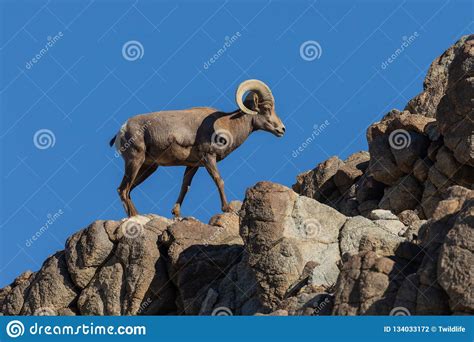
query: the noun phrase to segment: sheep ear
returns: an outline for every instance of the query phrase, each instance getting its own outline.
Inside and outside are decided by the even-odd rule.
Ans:
[[[257,94],[253,93],[253,109],[256,111],[258,111],[259,105],[259,98]]]

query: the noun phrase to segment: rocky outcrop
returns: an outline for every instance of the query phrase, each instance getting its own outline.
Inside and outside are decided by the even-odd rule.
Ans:
[[[395,109],[385,115],[382,120],[371,125],[367,130],[367,140],[370,152],[359,152],[351,156],[344,162],[335,156],[317,165],[315,169],[299,175],[293,189],[298,193],[315,199],[331,206],[348,216],[367,215],[372,210],[378,208],[389,210],[398,215],[407,210],[411,210],[421,219],[430,218],[449,187],[457,185],[472,189],[474,185],[474,144],[474,109],[472,102],[474,98],[474,35],[464,37],[437,59],[433,63],[425,79],[424,92],[412,99],[403,112]]]
[[[460,52],[466,42],[471,37],[465,36],[448,49],[440,56],[433,61],[426,75],[423,86],[423,92],[411,99],[406,106],[405,109],[414,114],[420,114],[432,118],[436,117],[438,105],[441,99],[444,95],[448,86],[449,73],[449,69],[454,59]]]
[[[473,98],[474,35],[463,38],[433,63],[425,80],[424,91],[409,102],[403,111],[393,110],[367,129],[368,152],[357,152],[344,160],[334,157],[320,163],[314,169],[298,175],[293,189],[270,182],[260,182],[247,190],[244,202],[231,202],[232,212],[217,214],[206,224],[193,218],[169,219],[154,215],[143,215],[119,221],[96,221],[67,240],[64,249],[50,256],[37,272],[24,272],[10,285],[0,290],[0,310],[5,315],[326,315],[474,314],[474,284],[474,241]]]

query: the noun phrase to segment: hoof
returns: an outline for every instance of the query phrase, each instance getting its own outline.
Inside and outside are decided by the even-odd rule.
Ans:
[[[181,216],[180,213],[180,206],[179,204],[175,204],[175,205],[172,210],[171,212],[174,217],[179,218]]]
[[[226,213],[233,212],[232,208],[228,205],[226,205],[222,207],[222,211]]]

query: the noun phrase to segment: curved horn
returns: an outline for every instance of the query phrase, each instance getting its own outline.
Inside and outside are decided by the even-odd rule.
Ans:
[[[266,84],[261,81],[254,79],[250,79],[252,80],[247,80],[241,83],[237,89],[236,94],[236,102],[240,110],[247,114],[255,115],[259,113],[246,107],[245,106],[242,99],[245,92],[250,91],[255,92],[259,97],[261,101],[271,101],[274,105],[274,99],[272,93],[270,89]]]

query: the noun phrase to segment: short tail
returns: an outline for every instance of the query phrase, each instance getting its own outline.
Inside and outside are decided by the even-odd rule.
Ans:
[[[116,135],[110,140],[109,144],[111,148],[114,144],[116,139]]]

